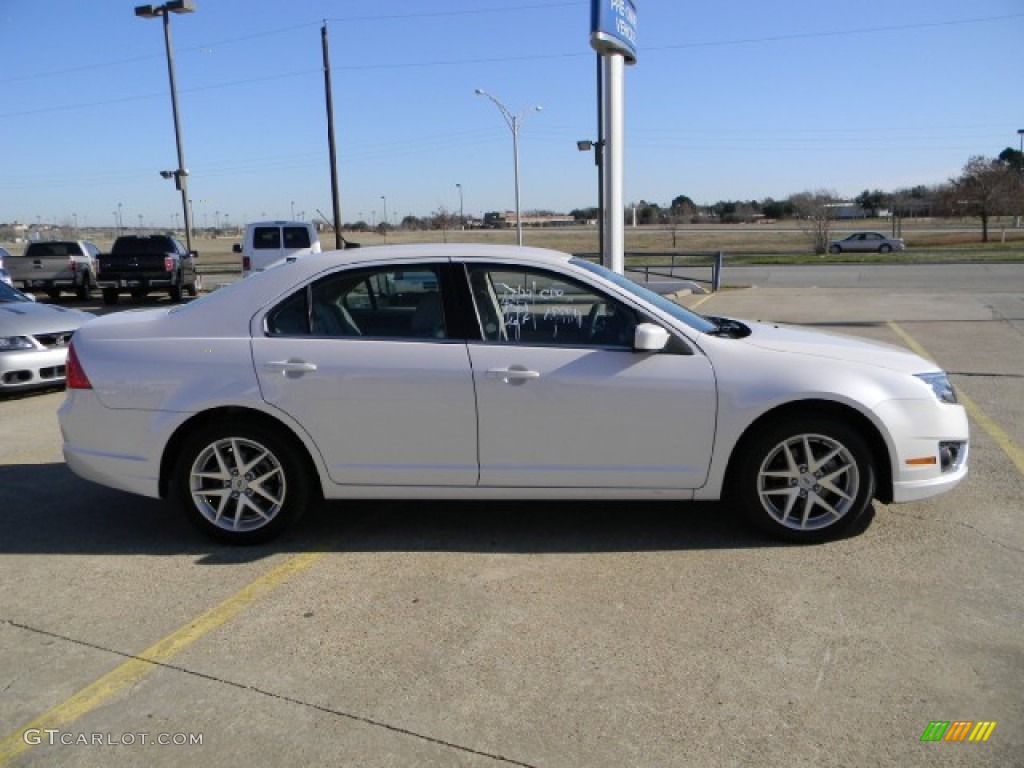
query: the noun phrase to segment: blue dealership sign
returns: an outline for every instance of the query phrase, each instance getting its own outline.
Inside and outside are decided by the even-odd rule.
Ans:
[[[592,0],[591,13],[591,46],[601,54],[620,53],[625,57],[626,63],[634,64],[636,60],[637,16],[635,0]]]

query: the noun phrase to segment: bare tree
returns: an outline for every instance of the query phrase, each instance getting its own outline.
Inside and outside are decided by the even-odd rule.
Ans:
[[[433,214],[433,227],[442,231],[443,242],[447,243],[447,232],[456,222],[458,218],[449,211],[446,206],[442,205]]]
[[[833,223],[837,214],[839,200],[834,191],[822,190],[808,191],[792,196],[789,201],[795,212],[799,225],[807,236],[815,254],[821,255],[826,253],[832,236]]]
[[[991,217],[1012,213],[1019,189],[1019,176],[1012,163],[1005,160],[974,156],[965,164],[960,177],[951,180],[949,190],[951,208],[964,214],[977,217],[982,221],[982,243],[989,242],[989,221]]]

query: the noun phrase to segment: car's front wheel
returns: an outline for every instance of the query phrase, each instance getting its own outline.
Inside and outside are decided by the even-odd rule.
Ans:
[[[841,253],[841,247],[837,245],[833,244],[829,248],[828,250],[830,254],[837,254]]]
[[[883,254],[887,254],[892,251],[892,247],[887,244],[882,244],[879,248],[879,253]]]
[[[869,509],[875,490],[875,470],[867,444],[858,432],[840,421],[823,417],[781,421],[760,430],[746,446],[739,461],[734,494],[743,514],[754,526],[775,537],[797,542],[812,543],[838,538],[848,531]]]
[[[302,452],[276,430],[235,421],[210,425],[190,438],[179,456],[175,476],[177,496],[191,522],[214,539],[231,544],[253,544],[267,541],[281,533],[299,517],[310,501],[310,482],[298,457]]]

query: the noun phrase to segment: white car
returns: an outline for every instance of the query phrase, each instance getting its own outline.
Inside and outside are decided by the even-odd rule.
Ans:
[[[34,297],[27,295],[4,283],[0,283],[0,394],[37,388],[60,386],[64,380],[68,345],[73,333],[84,323],[94,318],[91,314],[62,306],[36,303]]]
[[[84,478],[145,496],[173,498],[199,527],[219,540],[235,543],[263,542],[282,531],[311,503],[324,499],[726,499],[760,529],[792,541],[822,541],[847,533],[875,499],[908,502],[951,490],[967,474],[968,422],[945,373],[905,349],[838,335],[697,315],[607,270],[563,253],[528,248],[438,244],[371,248],[315,254],[241,281],[185,306],[107,315],[78,330],[69,353],[67,398],[59,413],[67,465]]]

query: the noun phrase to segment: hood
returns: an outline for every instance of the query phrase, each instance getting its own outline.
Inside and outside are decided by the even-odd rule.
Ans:
[[[863,364],[914,374],[939,370],[935,364],[902,347],[841,334],[768,323],[748,323],[752,333],[740,342],[767,350]]]
[[[30,302],[2,302],[0,306],[0,336],[18,336],[54,333],[76,329],[84,323],[94,318],[92,314],[73,309],[55,305]]]

